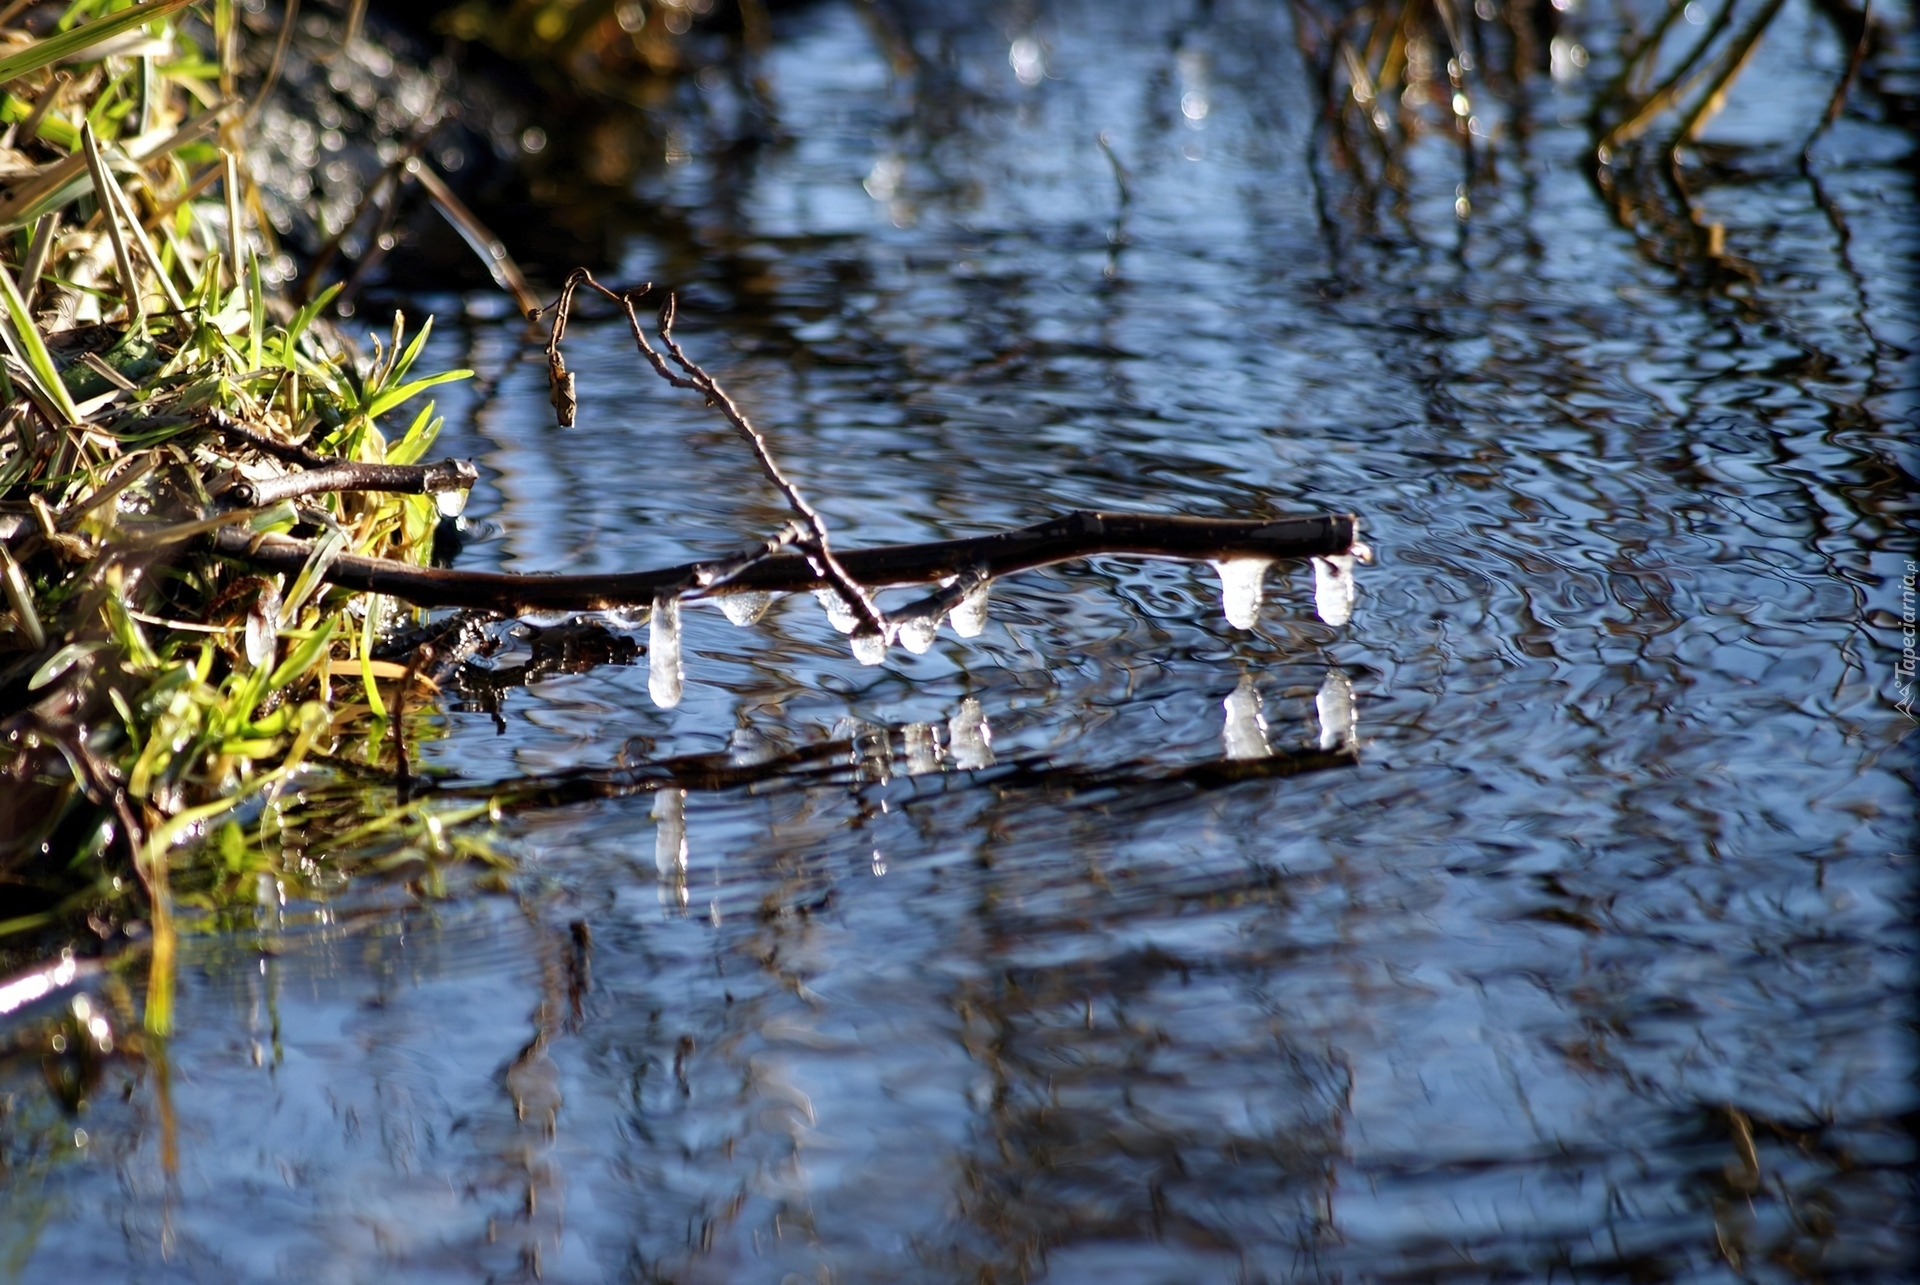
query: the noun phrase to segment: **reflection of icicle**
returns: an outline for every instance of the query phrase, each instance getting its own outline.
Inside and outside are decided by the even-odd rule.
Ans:
[[[854,762],[861,780],[883,783],[891,778],[894,770],[890,734],[884,728],[866,727],[854,740]]]
[[[683,675],[680,622],[680,603],[678,598],[663,595],[656,598],[653,606],[649,635],[649,692],[655,704],[662,708],[672,708],[678,705],[682,697]]]
[[[859,618],[835,589],[828,587],[814,590],[815,595],[825,609],[831,624],[836,631],[845,634],[851,634],[859,623]]]
[[[864,666],[874,666],[885,662],[888,649],[887,638],[882,634],[863,630],[854,634],[851,639],[851,651],[858,662]]]
[[[923,654],[929,650],[936,638],[941,620],[940,615],[921,615],[899,621],[897,637],[904,647],[913,654]]]
[[[891,737],[885,729],[850,716],[841,716],[834,724],[830,732],[831,740],[847,744],[846,762],[855,768],[862,780],[883,781],[890,778],[892,767]]]
[[[1320,746],[1322,750],[1351,749],[1357,744],[1357,717],[1350,680],[1342,669],[1330,668],[1316,699],[1316,710],[1320,726]]]
[[[1222,600],[1224,613],[1230,624],[1237,628],[1248,629],[1256,625],[1262,599],[1264,575],[1271,560],[1260,558],[1233,558],[1211,563],[1222,582]]]
[[[971,638],[979,635],[984,629],[988,619],[989,582],[984,580],[968,592],[952,612],[951,621],[956,634],[963,638]]]
[[[963,770],[988,767],[995,761],[991,745],[991,728],[978,701],[970,697],[965,699],[949,722],[949,743],[956,765]]]
[[[871,865],[872,874],[876,877],[882,877],[887,873],[888,867],[885,858],[877,847],[872,852]]]
[[[1250,675],[1243,675],[1235,689],[1223,702],[1225,717],[1223,736],[1225,757],[1231,760],[1247,760],[1268,757],[1272,752],[1266,734],[1266,723],[1262,713],[1262,701]]]
[[[763,591],[721,595],[718,600],[723,612],[732,624],[743,627],[757,623],[768,609],[773,597]]]
[[[729,759],[735,764],[743,766],[757,766],[778,758],[781,752],[781,746],[755,727],[747,726],[734,729],[729,737],[728,746]]]
[[[937,734],[932,724],[914,723],[906,726],[903,730],[906,759],[906,771],[908,775],[919,775],[937,771],[939,766]]]
[[[687,884],[688,862],[688,846],[684,811],[687,792],[681,789],[663,789],[656,794],[652,815],[656,823],[656,866],[659,882],[659,896],[662,906],[679,909],[688,906],[689,892]]]
[[[1324,558],[1316,557],[1312,559],[1315,575],[1315,600],[1317,613],[1325,623],[1335,626],[1345,625],[1351,618],[1357,596],[1357,584],[1353,575],[1353,567],[1356,560],[1354,554],[1343,554]]]

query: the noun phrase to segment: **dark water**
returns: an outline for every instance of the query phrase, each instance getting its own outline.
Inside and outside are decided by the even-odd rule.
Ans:
[[[863,668],[811,600],[787,600],[752,630],[689,606],[684,703],[655,708],[643,659],[452,705],[427,760],[474,782],[612,765],[618,755],[731,751],[744,764],[824,741],[840,767],[720,791],[660,792],[508,816],[518,893],[416,903],[397,887],[274,910],[257,933],[203,933],[185,942],[179,1032],[162,1062],[110,1063],[83,1116],[64,1117],[26,1057],[7,1063],[5,1261],[25,1279],[678,1280],[1900,1279],[1913,1239],[1911,721],[1894,707],[1914,428],[1916,214],[1908,134],[1849,114],[1801,171],[1796,153],[1845,53],[1797,2],[1715,123],[1703,205],[1752,280],[1692,281],[1618,227],[1582,166],[1594,65],[1514,109],[1464,224],[1454,212],[1457,153],[1441,138],[1413,148],[1405,199],[1372,222],[1313,131],[1318,111],[1284,8],[1068,5],[974,13],[838,3],[787,18],[764,70],[787,142],[744,158],[712,147],[741,107],[717,84],[656,182],[660,234],[634,241],[622,276],[681,286],[684,341],[729,380],[848,545],[988,531],[1080,505],[1242,515],[1352,508],[1378,552],[1349,626],[1319,621],[1306,568],[1275,569],[1258,629],[1231,629],[1206,568],[1099,561],[997,583],[987,632]],[[445,302],[436,360],[479,368],[482,389],[453,395],[446,447],[486,468],[471,514],[494,525],[462,564],[539,571],[650,566],[729,548],[784,516],[725,427],[641,370],[621,324],[587,319],[569,331],[583,421],[558,432],[520,330]],[[1358,764],[1212,787],[1180,771],[1250,745],[1292,752],[1358,737]],[[1023,86],[1008,55],[1023,34],[1041,41],[1046,78]],[[1123,206],[1099,133],[1129,174]]]

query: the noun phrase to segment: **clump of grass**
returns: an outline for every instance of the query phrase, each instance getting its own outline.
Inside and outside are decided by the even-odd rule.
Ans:
[[[80,0],[57,13],[34,7],[40,39],[8,30],[0,50],[0,183],[0,761],[0,953],[26,951],[85,920],[99,934],[152,934],[147,1026],[167,1028],[176,908],[219,909],[329,889],[351,868],[405,869],[432,886],[441,863],[489,852],[450,827],[467,816],[393,803],[393,791],[315,789],[353,769],[385,781],[384,760],[430,728],[391,725],[421,702],[417,676],[370,656],[390,605],[323,585],[324,562],[345,552],[424,563],[440,516],[435,495],[337,491],[255,508],[236,504],[247,483],[287,472],[287,461],[409,464],[422,458],[442,424],[423,392],[467,372],[418,373],[431,322],[410,333],[400,316],[369,359],[358,359],[322,319],[331,292],[296,310],[282,300],[243,159],[244,105],[233,95],[237,35],[230,3],[214,0],[203,23],[183,0],[117,8],[110,0]],[[317,553],[297,577],[265,577],[213,557],[200,537],[224,527],[314,535]],[[358,853],[352,868],[329,858],[337,848]]]

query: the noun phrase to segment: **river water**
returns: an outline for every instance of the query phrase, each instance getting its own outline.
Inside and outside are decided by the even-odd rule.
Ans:
[[[659,213],[615,276],[678,286],[682,340],[754,414],[845,546],[986,532],[1079,507],[1245,516],[1352,509],[1376,552],[1349,624],[1320,619],[1309,567],[1274,567],[1256,628],[1230,627],[1208,567],[1098,560],[996,582],[985,632],[863,667],[811,597],[781,601],[753,628],[688,605],[683,701],[658,708],[643,659],[450,698],[421,768],[481,784],[700,752],[771,767],[755,782],[508,811],[495,835],[520,864],[508,891],[419,900],[377,881],[183,941],[178,1031],[161,1058],[111,1063],[82,1115],[63,1115],[28,1057],[6,1062],[4,1261],[28,1280],[1272,1281],[1302,1279],[1899,1279],[1913,1233],[1912,721],[1895,707],[1916,411],[1912,137],[1854,112],[1797,161],[1846,52],[1797,0],[1706,135],[1714,168],[1698,199],[1748,276],[1680,272],[1614,221],[1583,160],[1600,54],[1505,113],[1460,218],[1458,150],[1438,137],[1408,151],[1404,194],[1368,203],[1316,131],[1320,110],[1285,8],[1255,4],[870,7],[847,0],[783,14],[762,69],[776,139],[758,150],[718,146],[753,124],[738,86],[711,77],[642,192]],[[729,550],[785,515],[726,426],[643,369],[619,320],[583,313],[567,336],[583,407],[578,428],[553,427],[542,363],[519,323],[445,297],[431,361],[482,373],[446,398],[445,450],[482,463],[462,565],[531,572],[641,568]]]

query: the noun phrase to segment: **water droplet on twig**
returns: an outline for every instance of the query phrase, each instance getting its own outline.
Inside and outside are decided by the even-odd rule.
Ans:
[[[864,666],[874,666],[883,663],[886,658],[888,647],[887,639],[883,634],[864,631],[854,634],[851,638],[851,646],[854,657]]]
[[[1317,614],[1325,623],[1335,626],[1345,625],[1350,620],[1357,598],[1357,584],[1352,572],[1356,560],[1352,553],[1311,559],[1315,574],[1315,601]]]
[[[663,595],[655,599],[649,629],[649,693],[656,705],[662,708],[673,708],[681,702],[683,686],[683,668],[681,647],[680,604],[678,598]]]
[[[744,627],[757,623],[771,606],[772,595],[758,591],[723,595],[718,598],[719,605],[729,621],[735,626]]]
[[[912,654],[923,654],[929,650],[936,638],[941,620],[940,615],[924,615],[898,621],[898,640]]]
[[[834,588],[826,587],[814,590],[816,597],[822,604],[834,629],[843,634],[851,634],[860,622],[859,617]]]
[[[607,609],[599,615],[608,628],[621,631],[636,630],[651,618],[651,607],[626,606]],[[591,620],[592,616],[588,616],[583,619]]]
[[[956,634],[964,639],[978,636],[984,629],[988,619],[988,602],[990,581],[983,580],[969,591],[951,613],[951,621]]]
[[[276,624],[278,612],[278,592],[273,594],[271,610],[267,608],[265,598],[248,613],[244,633],[244,649],[250,665],[257,669],[269,669],[277,654],[277,641]]]
[[[687,886],[688,846],[684,811],[687,792],[681,789],[663,789],[656,794],[652,814],[656,824],[656,865],[660,903],[670,908],[683,908],[689,903],[689,891]]]
[[[1232,558],[1211,563],[1221,580],[1223,611],[1229,623],[1237,628],[1250,629],[1257,623],[1263,592],[1263,582],[1270,560],[1261,558]]]

